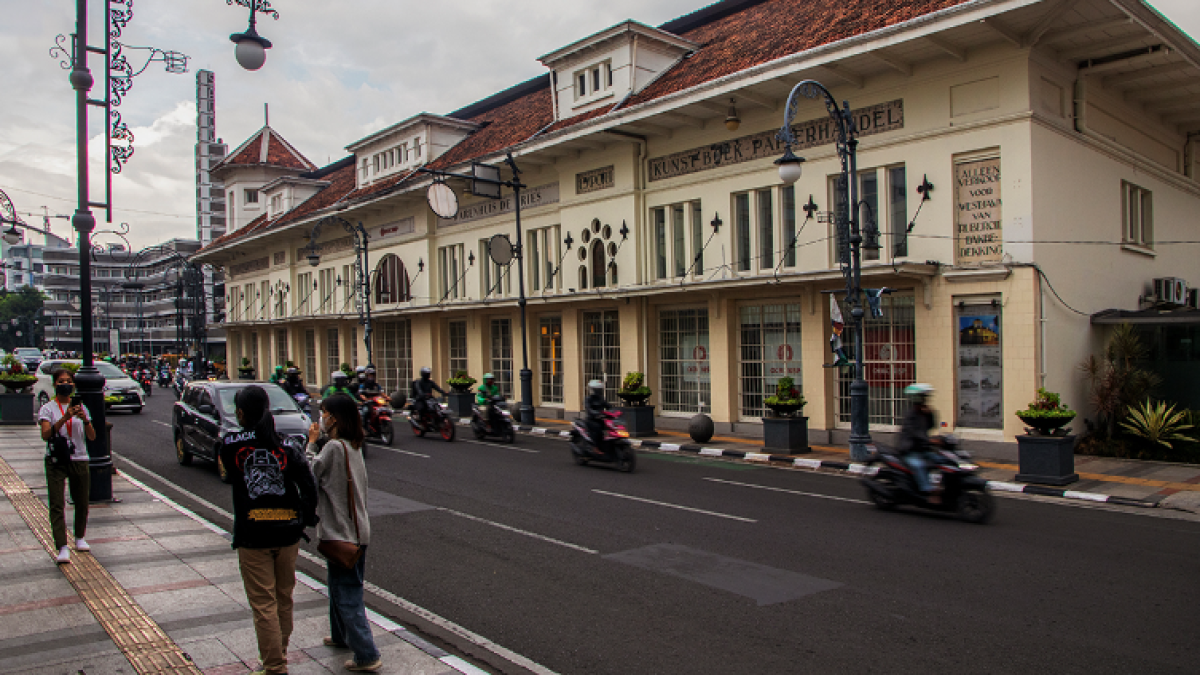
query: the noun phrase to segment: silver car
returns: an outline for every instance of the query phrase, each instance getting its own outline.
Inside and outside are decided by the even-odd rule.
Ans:
[[[105,380],[104,391],[106,399],[114,398],[114,402],[106,403],[106,410],[127,411],[139,414],[144,406],[144,392],[139,384],[113,364],[101,360],[94,363]],[[44,405],[54,396],[54,385],[50,374],[62,364],[82,364],[81,360],[50,359],[42,362],[36,371],[37,381],[34,385],[34,393],[39,406]]]

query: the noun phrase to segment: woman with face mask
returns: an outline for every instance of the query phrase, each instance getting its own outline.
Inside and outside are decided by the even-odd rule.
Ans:
[[[54,370],[52,380],[55,384],[55,397],[40,409],[38,417],[42,437],[48,444],[45,465],[51,526],[58,553],[55,560],[59,563],[70,563],[70,558],[65,517],[64,482],[68,486],[74,506],[75,551],[83,552],[91,550],[85,539],[88,514],[90,479],[89,457],[86,442],[95,440],[96,434],[90,415],[84,405],[71,401],[75,389],[73,372],[64,368]],[[54,444],[64,444],[70,452],[68,461],[56,461],[49,451]]]
[[[330,611],[331,635],[324,639],[326,646],[351,649],[352,657],[343,664],[347,670],[373,672],[382,668],[380,653],[374,642],[364,603],[365,550],[370,541],[370,526],[366,509],[367,477],[362,454],[364,435],[357,403],[347,395],[339,394],[322,399],[319,421],[311,425],[308,438],[307,454],[319,490],[317,535],[320,541],[347,542],[358,545],[360,553],[353,566],[345,567],[329,557],[327,582]],[[322,448],[317,443],[323,434],[330,439]]]

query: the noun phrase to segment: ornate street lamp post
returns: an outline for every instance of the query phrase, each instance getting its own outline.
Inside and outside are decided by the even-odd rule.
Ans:
[[[355,267],[355,291],[360,321],[364,328],[363,340],[367,354],[368,366],[374,367],[372,339],[371,299],[368,281],[369,273],[369,235],[361,222],[355,225],[335,214],[320,219],[314,226],[309,236],[308,252],[307,257],[310,266],[317,267],[320,263],[319,247],[317,241],[322,227],[327,224],[339,225],[351,235],[356,258]]]
[[[853,461],[866,461],[870,455],[869,410],[869,387],[864,378],[864,314],[861,281],[861,250],[864,244],[863,230],[860,226],[857,183],[856,126],[848,101],[839,106],[832,94],[821,84],[813,80],[804,80],[792,89],[785,108],[783,125],[776,138],[785,144],[784,154],[776,162],[781,180],[790,185],[800,178],[804,159],[793,154],[791,146],[798,143],[791,126],[802,98],[813,99],[823,98],[835,126],[835,146],[840,161],[841,173],[835,187],[834,212],[839,263],[842,267],[855,335],[854,378],[850,386],[851,414],[850,454]],[[867,248],[877,247],[875,231],[873,227],[867,234]]]

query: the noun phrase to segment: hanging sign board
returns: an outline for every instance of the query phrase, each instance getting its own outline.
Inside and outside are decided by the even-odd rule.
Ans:
[[[955,261],[957,265],[970,265],[988,262],[1000,262],[1003,257],[1003,246],[1000,157],[955,163],[956,196],[956,232]]]

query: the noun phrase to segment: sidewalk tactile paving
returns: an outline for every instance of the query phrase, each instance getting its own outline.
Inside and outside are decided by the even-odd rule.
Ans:
[[[202,675],[190,659],[93,556],[77,552],[69,565],[59,566],[62,573],[75,588],[81,599],[139,674],[148,675],[161,673]],[[56,553],[50,528],[47,508],[4,460],[0,458],[0,487],[50,556]]]

